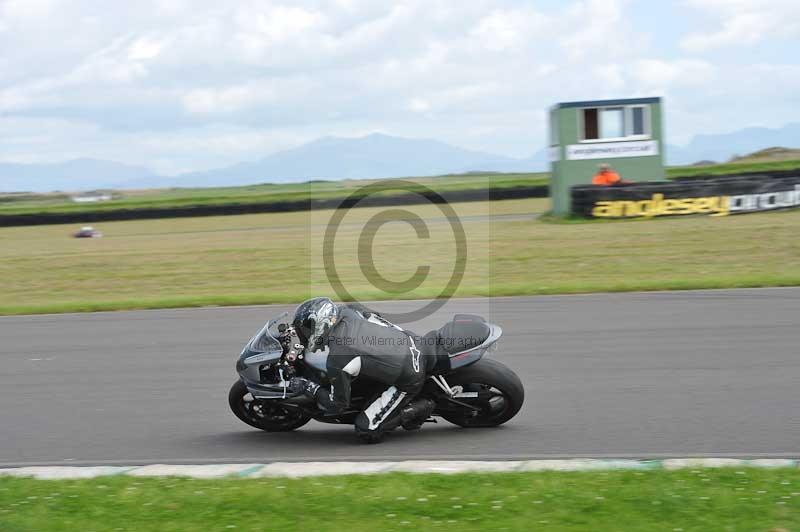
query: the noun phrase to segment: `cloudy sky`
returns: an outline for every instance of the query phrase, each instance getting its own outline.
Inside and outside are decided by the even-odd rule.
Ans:
[[[527,156],[544,146],[544,110],[557,101],[658,95],[665,96],[668,140],[681,145],[697,132],[726,132],[754,125],[777,127],[800,119],[800,3],[796,0],[678,0],[671,2],[608,0],[548,1],[417,0],[215,1],[164,0],[117,2],[95,0],[0,0],[0,161],[51,162],[84,156],[145,165],[165,173],[211,168],[256,158],[324,135],[355,136],[377,131],[400,136],[441,139],[456,145],[514,156]]]

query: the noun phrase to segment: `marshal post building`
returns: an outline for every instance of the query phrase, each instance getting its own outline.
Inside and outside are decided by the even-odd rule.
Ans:
[[[561,216],[568,215],[571,210],[570,199],[572,186],[590,184],[600,164],[606,163],[613,167],[625,181],[633,182],[646,181],[659,181],[664,179],[661,99],[657,97],[628,99],[558,103],[550,109],[549,131],[551,171],[551,193],[553,214]]]

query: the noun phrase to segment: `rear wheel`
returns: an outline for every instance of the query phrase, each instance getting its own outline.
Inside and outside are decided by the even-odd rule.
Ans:
[[[231,388],[229,392],[229,405],[233,413],[242,421],[253,427],[269,432],[281,432],[294,430],[306,424],[312,418],[295,409],[287,408],[273,400],[266,401],[253,398],[243,382],[239,379]]]
[[[475,363],[447,376],[447,382],[452,387],[460,386],[465,395],[455,399],[473,408],[453,404],[449,404],[447,409],[437,413],[449,422],[463,427],[474,428],[499,426],[514,417],[521,408],[524,401],[524,388],[518,376],[503,364],[492,359],[484,358]]]

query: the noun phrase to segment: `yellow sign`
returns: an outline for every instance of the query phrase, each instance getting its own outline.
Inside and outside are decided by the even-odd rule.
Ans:
[[[648,200],[629,200],[597,201],[592,211],[592,216],[601,218],[650,217],[669,215],[709,214],[713,216],[727,216],[730,211],[730,202],[728,196],[717,196],[675,199],[664,199],[664,194],[656,193]]]

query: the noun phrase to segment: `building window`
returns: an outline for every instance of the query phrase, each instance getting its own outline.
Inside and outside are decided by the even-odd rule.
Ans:
[[[641,106],[635,107],[630,107],[631,127],[631,133],[634,135],[646,135],[647,133],[645,127],[645,114],[646,108]]]
[[[598,121],[598,109],[585,109],[583,112],[583,116],[584,132],[583,139],[588,140],[594,140],[599,138]]]
[[[617,108],[602,108],[600,114],[601,138],[619,138],[625,136],[624,117],[624,108],[619,107]]]
[[[609,140],[630,140],[650,137],[649,106],[625,106],[590,108],[584,108],[579,112],[581,140],[587,142]]]

